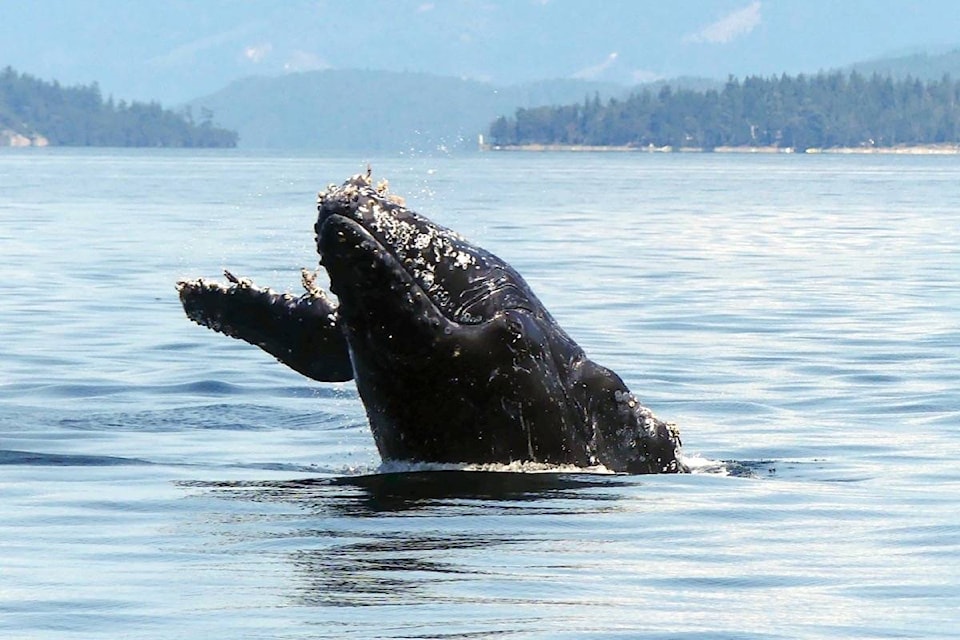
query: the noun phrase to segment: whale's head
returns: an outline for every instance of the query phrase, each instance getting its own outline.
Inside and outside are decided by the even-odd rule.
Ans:
[[[540,313],[542,306],[533,296],[523,279],[508,264],[454,232],[406,208],[402,199],[389,194],[385,183],[374,185],[368,173],[354,176],[339,186],[332,185],[318,195],[318,218],[315,226],[317,247],[321,263],[328,273],[332,290],[340,299],[340,314],[352,321],[369,320],[382,326],[406,320],[436,331],[450,331],[488,322],[506,311],[518,309]]]

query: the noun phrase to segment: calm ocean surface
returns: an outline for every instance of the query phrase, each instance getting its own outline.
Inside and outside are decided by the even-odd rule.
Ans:
[[[500,154],[441,157],[293,157],[246,152],[2,150],[0,171],[0,637],[13,639],[114,638],[957,638],[960,624],[960,157]],[[297,291],[300,266],[316,266],[312,231],[315,191],[364,169],[367,161],[414,208],[458,231],[515,265],[559,321],[595,360],[616,370],[660,417],[680,424],[686,452],[700,471],[690,476],[631,477],[570,472],[448,471],[381,467],[353,384],[323,385],[298,376],[256,349],[187,322],[173,287],[178,277],[217,277],[224,266],[261,284]]]

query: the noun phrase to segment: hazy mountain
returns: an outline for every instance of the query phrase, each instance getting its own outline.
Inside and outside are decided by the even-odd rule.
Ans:
[[[448,148],[475,148],[478,134],[485,133],[491,121],[500,115],[510,115],[519,107],[579,102],[598,93],[603,98],[622,95],[628,90],[621,85],[570,79],[503,86],[472,80],[416,73],[352,70],[327,70],[289,74],[275,77],[251,77],[236,81],[216,93],[190,102],[193,112],[212,110],[217,124],[240,132],[240,146],[248,148],[309,148],[376,151],[431,151],[442,145]]]
[[[250,77],[236,81],[219,91],[189,103],[195,113],[211,110],[218,125],[238,131],[242,148],[299,148],[341,150],[430,152],[439,148],[455,150],[476,148],[477,134],[486,134],[492,121],[501,115],[512,116],[517,108],[578,103],[597,94],[605,101],[611,97],[625,97],[643,86],[656,92],[662,85],[701,91],[722,86],[721,81],[699,78],[658,80],[632,88],[617,83],[575,79],[565,79],[504,86],[474,80],[420,73],[358,70],[324,70],[265,77]],[[850,66],[845,71],[927,79],[940,79],[945,73],[960,79],[960,49],[940,54],[920,54],[868,61]]]
[[[955,79],[960,78],[960,49],[955,49],[946,53],[934,54],[923,52],[900,56],[871,60],[855,64],[847,68],[868,76],[875,73],[892,77],[897,79],[909,76],[923,80],[939,80],[946,74]]]

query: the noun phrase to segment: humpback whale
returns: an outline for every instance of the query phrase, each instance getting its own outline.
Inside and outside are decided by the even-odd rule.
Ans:
[[[678,430],[644,407],[616,373],[590,360],[539,301],[523,278],[506,262],[454,232],[407,208],[403,199],[390,193],[386,181],[374,185],[369,169],[319,193],[317,202],[316,247],[336,302],[317,285],[315,272],[302,270],[304,295],[281,294],[226,271],[226,284],[200,279],[176,283],[185,314],[194,322],[259,347],[299,373],[320,382],[355,381],[377,447],[382,459],[446,463],[505,463],[525,461],[586,467],[601,465],[611,471],[635,474],[684,472]]]

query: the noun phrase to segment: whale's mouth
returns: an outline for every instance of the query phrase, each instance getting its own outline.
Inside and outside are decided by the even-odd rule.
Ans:
[[[355,176],[339,187],[330,187],[318,197],[318,218],[315,228],[319,260],[330,276],[332,290],[343,300],[346,290],[364,286],[386,288],[406,287],[425,297],[447,320],[461,324],[479,324],[491,319],[498,313],[510,308],[532,308],[527,289],[518,275],[499,258],[470,243],[460,235],[409,210],[399,201],[389,196],[384,187],[373,188],[368,176]],[[379,272],[379,278],[373,278],[373,271]]]
[[[428,292],[432,283],[420,273],[404,265],[395,247],[381,241],[374,232],[360,220],[348,215],[333,212],[318,223],[317,246],[321,266],[327,270],[333,292],[339,296],[344,295],[349,287],[384,287],[392,289],[403,288],[423,294],[438,306]],[[375,270],[381,277],[377,280],[372,275]]]

